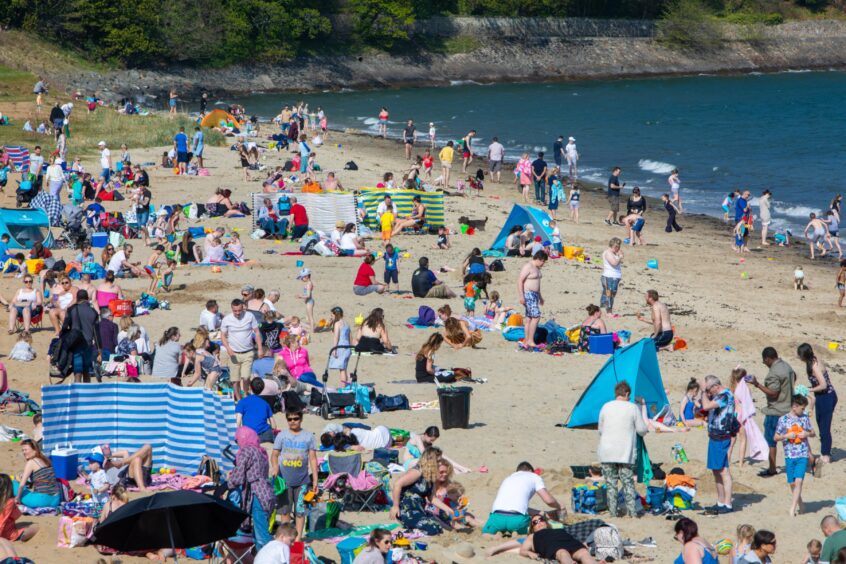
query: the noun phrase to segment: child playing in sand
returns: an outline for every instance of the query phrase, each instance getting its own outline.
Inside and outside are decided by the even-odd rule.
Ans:
[[[486,318],[490,319],[493,327],[500,327],[505,321],[506,316],[514,309],[510,307],[503,307],[499,293],[496,291],[491,291],[484,313]]]
[[[19,335],[18,340],[9,353],[9,359],[25,362],[30,362],[36,358],[36,354],[32,348],[32,338],[30,332],[24,331]]]
[[[444,226],[440,226],[438,229],[438,236],[436,242],[432,247],[436,249],[445,250],[450,248],[450,244],[449,239]]]
[[[466,316],[475,317],[475,306],[476,302],[481,296],[481,289],[475,278],[470,280],[469,280],[465,287],[464,307]]]
[[[805,284],[805,275],[803,270],[801,266],[796,266],[794,273],[794,289],[798,291],[799,290],[806,290],[807,288]]]
[[[745,215],[736,225],[734,229],[735,241],[735,252],[739,253],[748,252],[747,244],[749,236],[749,230],[746,217]]]
[[[730,219],[730,211],[734,206],[734,199],[739,195],[739,191],[729,193],[726,197],[722,202],[721,206],[724,213],[724,221],[728,222]]]
[[[570,211],[570,220],[578,224],[579,222],[580,193],[580,185],[574,183],[571,187],[568,199],[568,204]]]
[[[846,260],[840,260],[840,266],[838,272],[836,276],[836,288],[839,292],[838,307],[843,307],[844,296],[846,298]]]
[[[164,267],[159,262],[159,269],[157,273],[157,277],[159,280],[157,287],[157,292],[159,288],[164,290],[166,292],[170,292],[174,274],[177,264],[173,258],[168,258]]]
[[[385,262],[384,281],[389,292],[391,289],[391,283],[393,283],[396,292],[399,292],[398,277],[398,266],[399,252],[392,244],[388,243],[385,248],[385,251],[383,257]]]
[[[682,399],[680,407],[680,419],[683,424],[688,427],[702,427],[705,423],[704,419],[694,417],[696,413],[701,410],[701,406],[698,400],[700,393],[700,384],[695,378],[691,378],[687,386],[686,392]]]
[[[809,418],[805,411],[809,401],[801,395],[794,395],[791,402],[791,409],[787,414],[779,418],[774,437],[774,441],[782,441],[785,458],[785,471],[788,483],[792,493],[792,500],[789,512],[790,516],[795,516],[801,511],[803,503],[801,496],[803,483],[808,465],[810,450],[808,438],[816,435]]]
[[[447,487],[444,499],[444,503],[453,510],[453,515],[451,515],[449,521],[454,528],[459,528],[463,526],[480,527],[484,526],[484,522],[478,520],[473,514],[468,511],[469,502],[466,496],[466,491],[463,485],[458,482],[452,481]]]
[[[734,563],[740,560],[751,551],[751,546],[756,530],[752,525],[746,524],[742,524],[737,527],[737,538],[729,553],[729,562]]]
[[[309,331],[315,331],[314,313],[314,307],[315,301],[313,297],[314,289],[314,284],[311,275],[311,271],[307,268],[303,268],[297,276],[297,280],[301,280],[304,284],[303,286],[302,295],[298,297],[303,300],[305,304],[308,323],[309,323]]]
[[[427,148],[422,158],[422,164],[426,179],[430,181],[432,180],[432,171],[434,159],[429,150]]]
[[[563,251],[563,247],[562,242],[560,236],[560,230],[557,225],[557,220],[553,220],[549,222],[549,226],[551,230],[551,244],[556,253],[560,255]]]
[[[818,564],[821,560],[822,543],[817,539],[813,539],[809,541],[806,547],[808,552],[801,564]]]
[[[148,289],[148,294],[153,294],[155,293],[158,280],[158,276],[157,272],[160,266],[160,262],[164,256],[165,248],[163,245],[158,245],[148,259],[147,264],[144,268],[144,272],[150,279],[150,283]]]

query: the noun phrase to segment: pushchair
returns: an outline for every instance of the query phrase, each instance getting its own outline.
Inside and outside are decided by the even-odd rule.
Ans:
[[[339,393],[326,391],[329,377],[329,361],[336,350],[343,349],[356,350],[352,345],[339,345],[330,350],[322,377],[323,386],[320,391],[315,390],[311,393],[313,398],[319,397],[319,407],[321,416],[328,421],[331,417],[347,416],[364,417],[364,406],[358,401],[359,393],[359,385],[357,381],[357,370],[361,352],[356,352],[355,364],[350,374],[350,380],[355,391]],[[369,398],[370,391],[367,387],[363,386],[362,393],[367,393]],[[312,400],[313,404],[317,402]]]
[[[87,241],[89,237],[89,233],[85,226],[86,215],[84,210],[76,206],[65,204],[62,210],[62,219],[63,231],[59,238],[60,245],[75,249],[81,249]]]
[[[31,173],[27,173],[24,180],[18,181],[18,187],[16,190],[16,207],[20,208],[24,204],[29,204],[38,192],[35,175]]]

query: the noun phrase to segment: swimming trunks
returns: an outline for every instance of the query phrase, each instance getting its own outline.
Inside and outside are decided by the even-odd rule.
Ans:
[[[671,343],[674,335],[672,330],[667,331],[663,331],[653,337],[655,344],[657,350],[666,346]]]
[[[540,303],[540,293],[533,291],[524,291],[525,307],[525,315],[529,318],[541,318]]]

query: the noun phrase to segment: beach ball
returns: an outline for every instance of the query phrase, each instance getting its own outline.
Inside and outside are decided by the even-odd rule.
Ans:
[[[654,259],[650,259],[652,260],[647,261],[646,266],[651,269],[658,269],[659,265],[658,260]]]
[[[715,544],[715,548],[718,554],[722,556],[728,555],[733,547],[733,542],[729,539],[723,539]]]

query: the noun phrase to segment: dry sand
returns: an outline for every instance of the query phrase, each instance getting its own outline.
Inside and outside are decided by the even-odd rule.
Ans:
[[[645,312],[645,290],[655,288],[670,307],[678,334],[690,344],[687,351],[659,354],[664,383],[675,410],[689,378],[715,374],[725,379],[738,363],[761,378],[767,369],[760,362],[761,348],[774,345],[805,382],[804,369],[794,357],[797,344],[809,341],[831,368],[834,385],[842,389],[844,365],[841,354],[828,352],[826,342],[843,337],[843,312],[837,312],[833,261],[811,263],[792,249],[770,247],[747,254],[743,265],[733,251],[729,230],[713,219],[681,216],[682,234],[664,234],[664,212],[653,205],[647,216],[646,247],[625,248],[624,276],[617,300],[618,319],[605,319],[612,330],[629,329],[636,338],[648,335],[649,328],[635,319],[636,312]],[[450,457],[475,470],[457,478],[466,486],[474,513],[486,519],[499,482],[523,459],[542,469],[548,488],[569,507],[569,490],[576,482],[568,467],[595,462],[596,431],[557,428],[607,357],[590,355],[553,356],[520,352],[497,333],[486,333],[479,350],[440,351],[439,365],[468,367],[489,383],[473,387],[470,430],[446,430],[438,443]],[[756,477],[760,465],[734,469],[737,513],[717,519],[689,512],[710,542],[731,536],[739,523],[775,530],[779,541],[776,562],[798,562],[809,539],[820,538],[819,519],[833,510],[833,499],[842,493],[835,485],[845,476],[843,461],[835,461],[820,479],[809,479],[805,487],[808,513],[792,519],[788,517],[789,495],[783,474],[769,480]],[[207,267],[179,268],[174,283],[178,290],[168,296],[173,308],[138,319],[154,340],[173,324],[189,335],[207,298],[228,304],[243,283],[282,291],[281,311],[305,317],[302,303],[292,298],[301,290],[295,278],[297,257],[264,254],[264,250],[295,250],[292,244],[249,240],[250,219],[202,221],[203,226],[223,225],[240,229],[249,257],[262,263],[256,267],[226,268],[216,275]],[[396,358],[363,358],[359,370],[361,382],[375,382],[379,394],[406,394],[412,402],[436,399],[434,386],[391,384],[395,380],[414,378],[414,355],[429,331],[406,328],[405,321],[423,302],[436,308],[439,302],[388,296],[355,297],[350,288],[359,260],[306,257],[305,264],[314,271],[316,318],[327,318],[331,306],[342,305],[349,320],[378,306],[386,309],[390,336],[401,352]],[[622,229],[604,225],[604,196],[587,190],[582,197],[582,225],[560,222],[564,243],[583,246],[594,261],[589,264],[554,259],[543,269],[544,317],[568,326],[582,321],[587,304],[599,302],[600,255],[611,236],[624,237]],[[394,241],[412,255],[400,263],[401,288],[408,290],[417,259],[426,254],[435,269],[444,264],[458,269],[470,249],[490,245],[517,195],[512,184],[489,184],[478,198],[446,198],[447,224],[456,228],[458,216],[490,217],[486,232],[453,237],[451,251],[431,251],[432,237],[402,235]],[[386,170],[399,174],[406,166],[401,147],[395,143],[334,132],[327,146],[317,149],[324,171],[336,170],[345,187],[373,186]],[[220,185],[234,189],[234,199],[245,200],[261,183],[243,183],[234,152],[212,147],[207,154],[210,178],[183,178],[149,166],[155,204],[203,201]],[[707,437],[702,430],[682,435],[649,435],[646,440],[652,459],[668,470],[673,466],[670,447],[681,439],[691,460],[684,469],[700,478],[697,501],[707,506],[715,502],[713,480],[704,465]],[[39,562],[93,562],[99,557],[93,548],[56,549],[57,517],[33,519],[43,530],[29,543],[16,545],[20,553]],[[672,522],[648,516],[639,520],[615,519],[624,536],[637,540],[652,535],[659,548],[635,550],[636,554],[670,563],[680,549],[672,538]],[[46,350],[52,331],[46,328],[34,334],[39,358],[30,365],[6,360],[11,386],[40,398],[39,387],[48,383]],[[441,423],[437,409],[375,414],[366,423],[416,430]],[[467,539],[476,546],[478,560],[492,543],[477,534],[448,533],[432,541],[424,558],[450,563],[455,544]],[[506,259],[506,272],[496,274],[491,288],[500,291],[506,305],[517,306],[516,277],[523,259]],[[20,473],[23,465],[16,443],[0,444],[0,471]],[[319,333],[309,346],[315,369],[321,373],[332,336]],[[798,293],[791,288],[794,265],[804,264],[810,290]],[[839,436],[845,425],[842,408],[834,417],[835,460],[844,458]],[[343,515],[354,523],[389,523],[387,513]],[[132,151],[135,162],[158,161],[162,148]],[[31,420],[0,414],[1,423],[30,431]],[[120,283],[135,298],[147,283],[133,280]],[[305,420],[306,429],[319,433],[325,421],[312,415]],[[19,284],[13,279],[0,280],[0,292],[8,297]],[[16,340],[0,330],[0,349],[6,354]],[[270,152],[263,157],[266,165],[276,165],[289,155]],[[315,542],[316,552],[338,558],[333,546]],[[455,290],[461,290],[458,272],[442,276]],[[357,172],[342,171],[343,164],[353,158],[361,168]],[[658,271],[645,268],[649,258],[661,261]],[[500,562],[517,562],[517,555],[499,556]],[[146,259],[147,251],[138,243],[137,259]],[[95,158],[87,158],[83,164],[96,170]],[[462,310],[459,298],[450,301],[454,310]],[[109,209],[124,210],[127,206],[120,202]],[[368,248],[378,250],[379,242],[371,241]],[[116,148],[121,139],[107,139]],[[2,205],[14,205],[8,195]],[[489,473],[475,471],[486,465]]]

